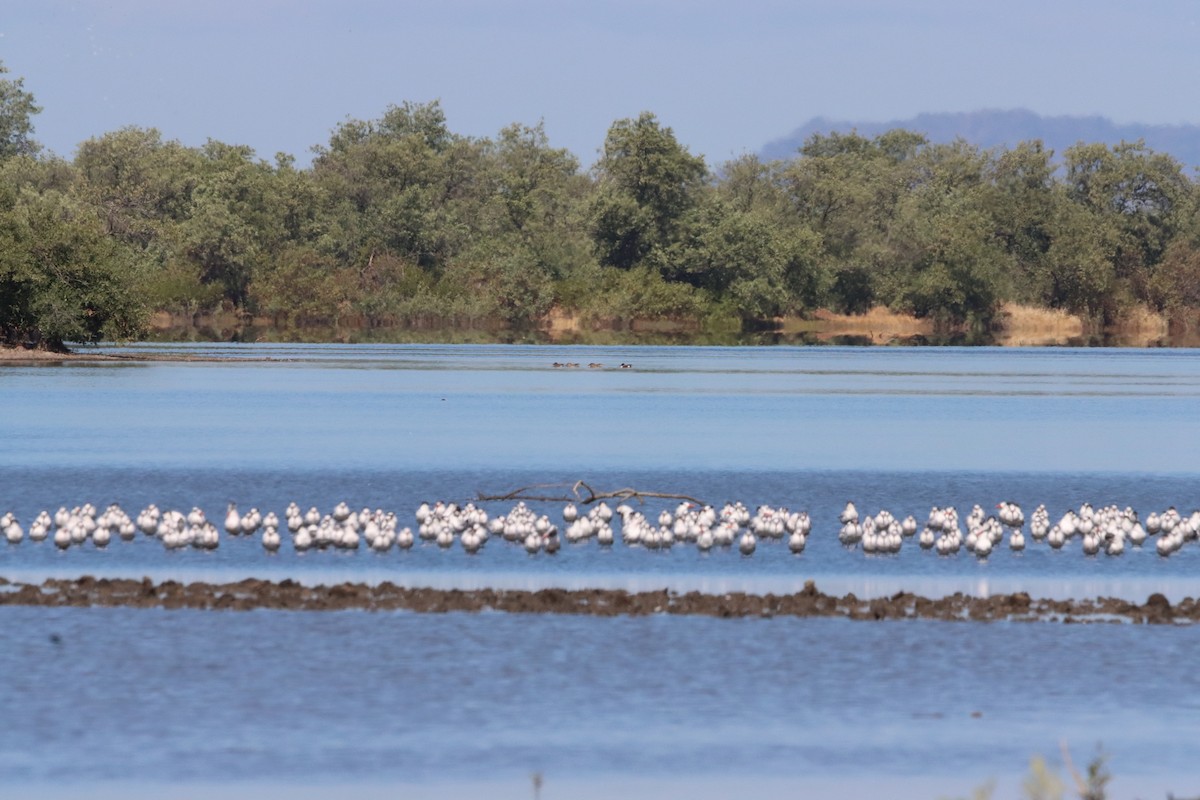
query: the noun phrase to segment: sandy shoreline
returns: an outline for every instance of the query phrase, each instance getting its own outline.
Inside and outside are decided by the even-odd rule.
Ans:
[[[979,598],[958,593],[940,598],[929,598],[902,591],[885,598],[861,599],[851,593],[840,596],[822,593],[811,580],[793,594],[704,593],[661,590],[632,592],[620,589],[446,589],[401,587],[387,581],[373,585],[352,582],[310,586],[288,579],[277,581],[247,579],[232,583],[162,581],[84,577],[68,579],[50,577],[39,584],[0,579],[0,605],[56,607],[122,607],[243,611],[261,609],[297,611],[411,611],[420,613],[485,612],[586,615],[608,617],[659,614],[697,615],[721,618],[828,617],[867,621],[910,619],[989,622],[996,621],[1055,622],[1063,623],[1112,622],[1171,624],[1200,622],[1200,602],[1188,597],[1173,604],[1162,594],[1152,594],[1143,604],[1116,598],[1057,599],[1031,598],[1025,591]]]

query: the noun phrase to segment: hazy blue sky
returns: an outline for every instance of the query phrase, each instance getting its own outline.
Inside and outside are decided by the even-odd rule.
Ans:
[[[1196,0],[985,0],[737,0],[619,0],[585,3],[556,0],[402,2],[387,0],[4,0],[0,15],[0,57],[46,108],[36,121],[38,141],[67,157],[83,139],[127,125],[154,126],[190,145],[212,138],[251,146],[265,159],[285,150],[307,163],[311,146],[327,141],[330,130],[346,117],[377,118],[391,102],[441,100],[454,132],[488,137],[510,122],[544,123],[553,145],[568,147],[590,165],[612,120],[651,110],[711,165],[759,148],[814,116],[886,121],[922,112],[1024,107],[1046,114],[1102,114],[1119,122],[1200,123],[1200,3]]]

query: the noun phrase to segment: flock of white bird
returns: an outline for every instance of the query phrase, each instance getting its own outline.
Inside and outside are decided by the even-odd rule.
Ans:
[[[315,506],[304,511],[293,501],[281,517],[253,508],[243,514],[230,502],[222,527],[229,536],[260,536],[263,549],[271,553],[281,549],[286,529],[295,551],[368,548],[380,552],[426,542],[447,550],[457,544],[468,553],[476,553],[493,537],[518,545],[530,553],[557,553],[564,539],[573,545],[595,539],[600,546],[613,546],[618,536],[625,545],[655,550],[686,544],[705,551],[736,546],[744,556],[754,553],[760,540],[786,540],[791,553],[803,552],[813,524],[807,513],[760,505],[753,514],[743,503],[729,503],[719,509],[685,502],[652,518],[624,503],[613,510],[604,501],[584,511],[571,502],[562,509],[563,532],[551,518],[519,502],[507,513],[491,518],[482,507],[440,502],[422,503],[415,513],[416,530],[401,526],[396,513],[367,508],[355,512],[344,501],[323,515]],[[962,521],[954,506],[932,508],[923,527],[912,514],[901,520],[886,510],[862,517],[850,501],[839,515],[838,539],[844,546],[870,554],[896,553],[915,536],[921,549],[949,557],[964,548],[982,560],[1003,545],[1006,532],[1011,551],[1026,549],[1025,516],[1018,504],[1002,501],[991,516],[976,504]],[[102,549],[115,539],[129,541],[141,534],[158,539],[166,549],[216,549],[221,542],[221,530],[197,507],[186,513],[149,506],[132,518],[115,503],[100,513],[92,504],[38,513],[26,532],[12,511],[0,518],[0,532],[9,544],[50,540],[61,550],[90,543]],[[1045,505],[1039,505],[1029,518],[1029,538],[1059,550],[1078,537],[1083,554],[1117,556],[1155,536],[1156,553],[1166,558],[1200,535],[1200,509],[1184,517],[1174,507],[1147,515],[1144,525],[1133,508],[1084,504],[1078,510],[1070,509],[1053,525]]]
[[[1172,506],[1162,513],[1150,512],[1143,526],[1136,511],[1112,505],[1096,508],[1085,502],[1078,510],[1070,509],[1053,525],[1045,505],[1039,505],[1029,517],[1029,536],[1035,542],[1045,541],[1052,549],[1062,549],[1072,538],[1079,537],[1083,554],[1118,556],[1125,552],[1127,545],[1139,547],[1151,536],[1158,535],[1155,548],[1160,556],[1167,557],[1179,550],[1187,540],[1197,539],[1200,528],[1200,510],[1184,517]],[[922,549],[933,549],[940,555],[956,554],[963,547],[980,558],[985,558],[1002,545],[1007,530],[1009,549],[1020,552],[1026,548],[1024,512],[1016,503],[1002,502],[996,506],[997,514],[989,516],[980,505],[975,505],[965,520],[965,534],[956,509],[933,507],[917,540]],[[899,552],[904,540],[917,534],[919,524],[912,515],[899,522],[886,510],[861,519],[853,503],[848,503],[840,516],[839,541],[852,547],[861,542],[864,552]]]

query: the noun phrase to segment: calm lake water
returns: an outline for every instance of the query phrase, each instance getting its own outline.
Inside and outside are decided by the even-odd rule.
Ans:
[[[624,486],[808,510],[816,524],[802,556],[767,542],[753,555],[570,546],[551,559],[494,540],[476,557],[426,546],[404,553],[264,553],[253,541],[227,541],[215,552],[167,552],[149,539],[58,553],[47,543],[0,547],[0,575],[23,578],[89,574],[221,579],[250,575],[326,582],[351,579],[445,586],[609,586],[791,591],[813,577],[821,588],[865,593],[1028,590],[1045,595],[1195,596],[1200,548],[1190,545],[1169,560],[1146,548],[1114,559],[1033,545],[1023,553],[939,558],[908,544],[899,556],[867,556],[838,546],[836,515],[846,500],[923,520],[931,505],[1047,505],[1054,516],[1085,501],[1150,510],[1195,508],[1200,436],[1200,350],[750,348],[356,345],[142,345],[118,353],[209,355],[234,361],[86,363],[0,367],[0,512],[12,510],[26,523],[40,510],[81,504],[202,508],[218,519],[229,501],[279,512],[291,501],[328,509],[338,500],[410,514],[423,499],[465,500],[530,484],[586,480],[599,490]],[[0,778],[29,787],[100,781],[259,780],[278,783],[516,779],[536,769],[553,778],[668,777],[928,776],[967,781],[1020,773],[1033,753],[1054,756],[1063,737],[1084,755],[1103,740],[1117,776],[1197,776],[1195,768],[1197,634],[1192,630],[1115,626],[913,623],[861,624],[831,620],[584,619],[484,615],[205,613],[110,609],[4,609],[0,611],[0,700],[15,723],[0,728]]]

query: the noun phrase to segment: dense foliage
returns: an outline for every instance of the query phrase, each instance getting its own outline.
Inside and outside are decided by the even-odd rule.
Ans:
[[[650,112],[612,123],[598,162],[586,171],[571,153],[551,145],[542,127],[514,124],[483,140],[455,134],[438,103],[389,106],[379,119],[343,121],[302,169],[285,153],[263,161],[250,148],[210,140],[198,148],[163,139],[157,130],[127,127],[84,141],[70,162],[43,153],[32,138],[35,98],[0,67],[0,340],[59,343],[136,336],[151,309],[188,313],[219,308],[272,316],[281,324],[498,324],[519,327],[541,324],[553,310],[617,324],[633,319],[670,317],[710,324],[755,324],[821,307],[854,314],[877,304],[949,324],[987,324],[1004,300],[1067,310],[1107,324],[1139,304],[1180,317],[1200,308],[1200,243],[1195,184],[1174,159],[1138,144],[1078,144],[1057,157],[1036,141],[987,152],[967,143],[933,144],[917,133],[897,129],[872,138],[851,134],[813,135],[793,158],[766,163],[748,155],[714,168],[692,153]]]

